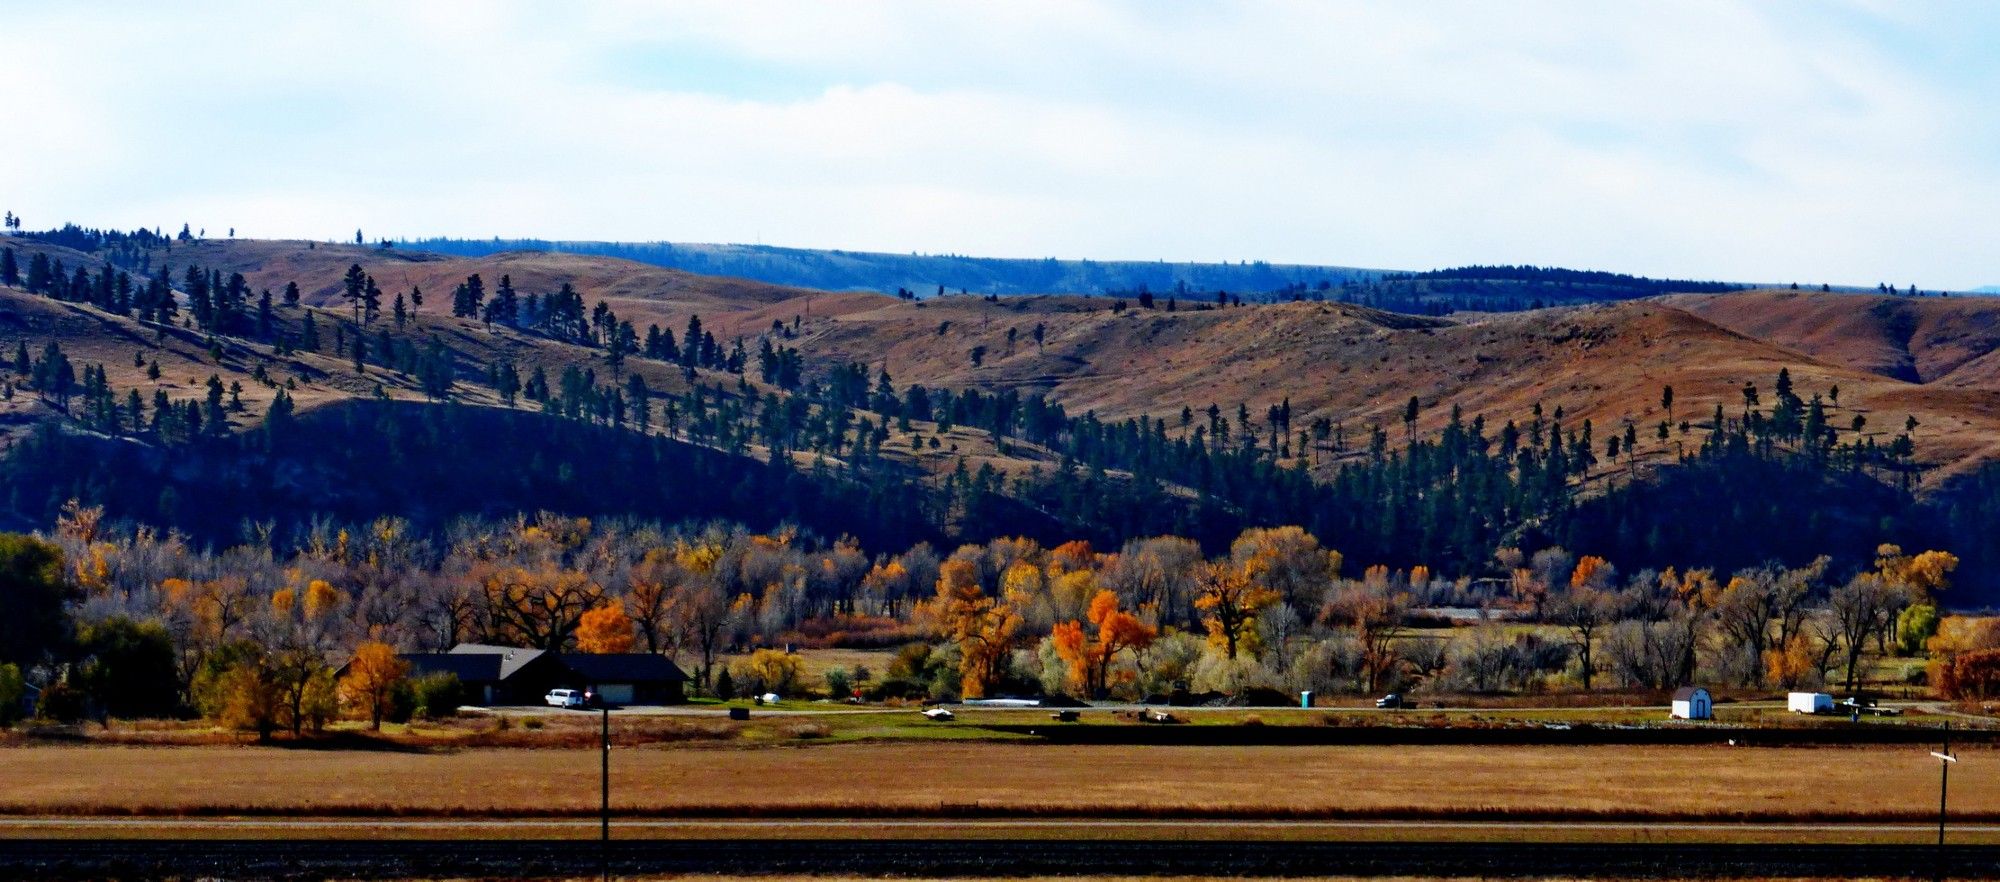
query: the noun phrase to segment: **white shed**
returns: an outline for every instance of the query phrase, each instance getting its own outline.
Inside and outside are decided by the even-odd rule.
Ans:
[[[1683,687],[1675,691],[1672,697],[1670,717],[1675,719],[1704,720],[1712,719],[1712,699],[1709,692],[1703,687]]]
[[[1829,714],[1833,712],[1833,701],[1830,694],[1813,692],[1789,692],[1788,697],[1788,710],[1795,713],[1814,714]]]

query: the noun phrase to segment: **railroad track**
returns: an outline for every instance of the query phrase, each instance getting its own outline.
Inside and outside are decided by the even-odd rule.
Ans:
[[[1953,878],[2000,878],[2000,846],[1965,846],[1835,845],[1242,842],[1220,841],[768,840],[730,839],[693,841],[459,840],[439,841],[223,840],[0,840],[0,879],[157,879],[190,877],[238,880],[381,879],[447,877],[543,878],[594,875],[605,860],[613,875],[683,873],[742,875],[785,873],[951,876],[1082,875],[1170,875],[1285,876],[1307,875],[1693,877],[1707,876],[1924,877],[1938,869]]]

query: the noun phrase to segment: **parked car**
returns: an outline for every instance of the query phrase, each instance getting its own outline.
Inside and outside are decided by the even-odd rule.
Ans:
[[[584,708],[587,702],[585,694],[579,690],[564,688],[550,690],[545,696],[545,703],[550,706],[564,708]]]
[[[1413,703],[1406,699],[1402,693],[1391,693],[1376,700],[1375,705],[1378,709],[1400,709],[1414,707]]]

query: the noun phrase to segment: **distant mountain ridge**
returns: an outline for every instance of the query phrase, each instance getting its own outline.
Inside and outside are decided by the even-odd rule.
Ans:
[[[1422,315],[1443,315],[1459,311],[1511,311],[1557,305],[1628,300],[1673,293],[1720,293],[1749,287],[1737,283],[1651,278],[1608,272],[1529,266],[1471,266],[1413,272],[1326,265],[1280,264],[1258,261],[1210,263],[995,258],[954,255],[897,254],[734,244],[430,238],[398,241],[399,250],[476,258],[515,252],[558,253],[624,259],[703,275],[737,277],[777,285],[833,291],[865,291],[922,299],[955,292],[986,296],[1058,293],[1122,297],[1145,302],[1149,296],[1198,302],[1222,299],[1245,302],[1336,301]]]
[[[480,257],[508,251],[543,251],[614,257],[706,275],[737,276],[776,284],[835,291],[858,290],[929,297],[939,293],[1010,294],[1066,293],[1101,294],[1148,290],[1165,295],[1177,290],[1246,293],[1335,286],[1381,279],[1385,271],[1344,266],[1277,264],[1259,261],[1211,263],[1151,261],[1114,261],[975,257],[951,254],[901,254],[737,244],[567,241],[536,239],[464,239],[428,238],[397,241],[398,247],[465,257]]]

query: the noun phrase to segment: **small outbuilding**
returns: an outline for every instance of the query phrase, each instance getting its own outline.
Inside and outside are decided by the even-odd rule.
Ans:
[[[1809,714],[1832,714],[1834,709],[1834,703],[1830,694],[1813,692],[1789,692],[1787,702],[1789,712]]]
[[[1709,720],[1713,718],[1713,702],[1710,694],[1704,687],[1681,687],[1672,694],[1670,717],[1676,719],[1699,720]]]

